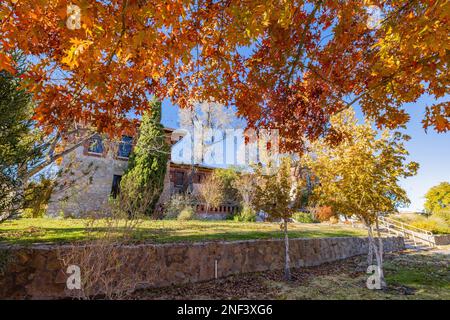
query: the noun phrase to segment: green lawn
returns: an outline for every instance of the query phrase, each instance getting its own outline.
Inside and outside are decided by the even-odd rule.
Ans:
[[[278,223],[249,223],[229,221],[195,221],[149,220],[141,223],[132,236],[138,241],[157,242],[157,243],[191,241],[220,240],[236,240],[282,238],[283,237]],[[0,242],[23,244],[56,242],[63,243],[88,240],[90,236],[86,230],[87,221],[80,219],[22,219],[7,221],[0,224]],[[321,224],[289,224],[290,237],[294,238],[298,237],[309,238],[353,236],[366,236],[366,231],[345,226]],[[101,236],[105,228],[100,223],[94,230],[93,236]]]

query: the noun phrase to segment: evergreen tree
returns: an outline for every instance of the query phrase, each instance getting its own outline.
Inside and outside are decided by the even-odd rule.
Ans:
[[[130,156],[128,168],[121,181],[121,192],[125,194],[125,198],[134,199],[134,204],[140,207],[140,212],[144,212],[148,215],[152,215],[164,187],[164,179],[167,169],[167,164],[170,148],[166,141],[163,127],[161,124],[161,102],[156,101],[152,101],[150,111],[143,115],[140,127],[139,135],[135,146]]]
[[[18,67],[18,72],[14,75],[4,70],[0,71],[0,222],[19,212],[22,207],[23,201],[25,196],[24,191],[31,176],[29,171],[38,162],[42,159],[46,145],[42,144],[42,133],[36,129],[35,122],[32,120],[33,112],[32,96],[20,88],[20,77],[26,67],[23,59],[18,53],[15,57]]]

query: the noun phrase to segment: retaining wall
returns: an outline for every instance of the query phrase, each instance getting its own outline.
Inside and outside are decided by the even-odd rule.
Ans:
[[[221,277],[236,274],[281,269],[284,265],[284,240],[249,240],[248,241],[212,242],[172,244],[144,244],[120,247],[118,253],[124,263],[124,267],[116,271],[122,278],[138,274],[142,282],[141,287],[161,287],[210,280],[216,276]],[[25,298],[61,298],[73,296],[75,291],[66,289],[67,275],[65,271],[67,267],[61,262],[61,253],[75,248],[70,246],[44,245],[34,245],[29,247],[13,246],[0,246],[0,298],[12,299]],[[290,254],[292,267],[314,266],[367,253],[367,238],[351,237],[338,237],[340,238],[290,239]],[[385,252],[404,250],[404,242],[402,237],[383,238]]]

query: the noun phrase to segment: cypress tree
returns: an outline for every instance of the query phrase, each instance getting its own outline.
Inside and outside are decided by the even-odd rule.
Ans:
[[[150,102],[151,109],[143,115],[140,127],[138,138],[130,157],[127,169],[122,179],[121,184],[122,192],[127,193],[123,198],[133,199],[134,205],[147,215],[152,215],[164,187],[164,179],[167,169],[167,164],[170,148],[166,141],[165,136],[164,129],[161,123],[161,102],[154,100]]]

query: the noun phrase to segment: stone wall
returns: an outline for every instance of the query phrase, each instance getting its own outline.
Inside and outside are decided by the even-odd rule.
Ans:
[[[146,244],[120,247],[121,255],[126,263],[125,269],[119,272],[121,277],[139,273],[144,280],[141,287],[161,287],[210,280],[215,278],[217,264],[217,277],[224,277],[229,275],[270,270],[282,269],[284,265],[284,240],[248,240],[250,241],[212,242],[176,244]],[[35,245],[30,247],[6,246],[0,247],[0,298],[14,299],[21,298],[61,298],[73,296],[74,292],[66,288],[67,274],[58,254],[74,247],[63,246]],[[367,238],[349,237],[340,238],[290,239],[290,254],[292,267],[313,266],[367,253]],[[386,252],[404,250],[403,238],[399,237],[384,238],[384,247]]]
[[[53,191],[48,205],[47,214],[52,217],[57,217],[61,215],[66,216],[80,217],[80,213],[103,212],[107,210],[108,200],[111,193],[113,177],[115,175],[123,175],[127,165],[127,161],[114,158],[111,150],[103,157],[84,154],[84,146],[81,146],[63,158],[61,165],[62,169],[61,177],[57,181],[57,185]]]
[[[439,246],[448,245],[450,244],[450,234],[446,234],[448,235],[434,235],[434,238],[435,244]]]

